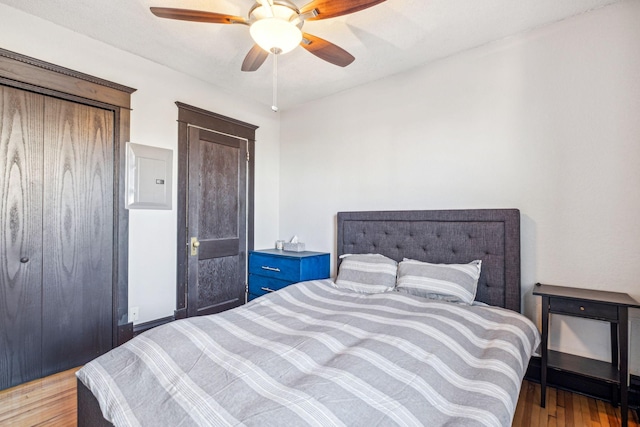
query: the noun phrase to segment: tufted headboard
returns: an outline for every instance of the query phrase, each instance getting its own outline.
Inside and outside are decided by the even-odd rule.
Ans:
[[[478,285],[476,300],[492,305],[502,307],[521,312],[520,288],[520,214],[518,209],[479,209],[473,210],[397,211],[341,212],[337,214],[337,255],[360,253],[379,253],[398,261],[407,258],[434,263],[466,263],[478,259],[482,260],[481,274]]]

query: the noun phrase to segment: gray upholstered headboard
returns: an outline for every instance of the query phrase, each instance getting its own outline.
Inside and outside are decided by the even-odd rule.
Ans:
[[[521,312],[520,288],[520,214],[518,209],[480,209],[474,210],[340,212],[337,216],[337,256],[348,253],[379,253],[398,261],[407,258],[434,263],[467,263],[476,259],[482,259],[481,274],[478,285],[476,300],[492,305],[502,307]]]

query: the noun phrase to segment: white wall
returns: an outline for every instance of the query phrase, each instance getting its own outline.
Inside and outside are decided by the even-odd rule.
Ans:
[[[530,294],[535,282],[627,292],[640,301],[640,190],[640,73],[640,1],[632,0],[608,7],[445,59],[436,63],[286,111],[281,118],[280,237],[287,238],[296,233],[309,249],[335,252],[335,216],[337,211],[386,209],[520,208],[522,217],[522,284],[524,313],[539,322],[540,300]],[[553,322],[551,347],[608,361],[609,327],[603,322],[567,318]],[[632,372],[640,375],[640,320],[632,320]]]
[[[132,96],[131,141],[136,143],[174,149],[173,210],[130,210],[129,261],[129,307],[139,306],[139,323],[172,315],[176,305],[176,230],[177,214],[175,209],[177,162],[177,108],[174,101],[179,101],[259,126],[256,135],[256,190],[255,207],[256,229],[255,242],[257,247],[272,245],[274,232],[278,226],[278,205],[272,201],[277,200],[279,152],[279,117],[267,107],[236,99],[231,95],[201,81],[91,39],[4,5],[0,3],[0,47],[138,89]]]
[[[640,38],[640,1],[630,0],[519,36],[466,52],[413,71],[392,77],[282,113],[281,120],[266,107],[242,101],[208,84],[0,4],[0,47],[139,89],[132,95],[131,140],[138,143],[177,149],[176,100],[258,125],[256,151],[256,248],[273,246],[274,240],[298,234],[310,250],[335,251],[335,213],[343,210],[517,207],[522,211],[522,277],[525,314],[538,320],[539,301],[529,294],[535,281],[628,292],[640,300],[640,223],[634,219],[640,208],[640,193],[635,189],[640,179]],[[130,211],[130,305],[141,309],[138,323],[171,315],[175,306],[175,254],[176,211]],[[608,356],[608,327],[598,322],[571,319],[554,323],[552,347],[606,360]],[[640,320],[632,320],[632,354],[640,355]],[[640,375],[640,356],[632,359],[632,372]]]

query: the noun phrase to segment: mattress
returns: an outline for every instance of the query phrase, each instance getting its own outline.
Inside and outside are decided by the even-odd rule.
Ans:
[[[241,307],[218,314],[180,320],[152,329],[84,366],[76,375],[96,396],[106,420],[117,426],[238,426],[279,426],[283,425],[348,426],[420,425],[511,426],[523,377],[530,357],[540,342],[539,333],[530,320],[511,310],[487,306],[464,305],[431,300],[396,292],[364,294],[338,289],[331,280],[298,283],[257,299]]]

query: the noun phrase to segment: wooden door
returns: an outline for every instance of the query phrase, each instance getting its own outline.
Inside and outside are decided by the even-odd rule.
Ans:
[[[112,349],[113,240],[114,224],[113,220],[114,112],[54,98],[47,97],[45,102],[44,173],[43,269],[46,273],[43,277],[42,311],[43,339],[42,344],[43,376],[80,365]]]
[[[42,331],[41,327],[42,253],[42,189],[43,171],[42,164],[44,96],[0,85],[0,390],[38,377],[41,372],[41,359],[40,355]]]
[[[188,142],[188,196],[187,231],[189,256],[187,264],[187,315],[191,316],[215,313],[243,304],[245,300],[246,284],[247,240],[246,236],[247,220],[246,198],[247,194],[247,140],[193,127],[189,127]]]
[[[114,112],[16,89],[0,86],[0,378],[0,389],[81,365],[113,348],[113,337],[114,183]]]

